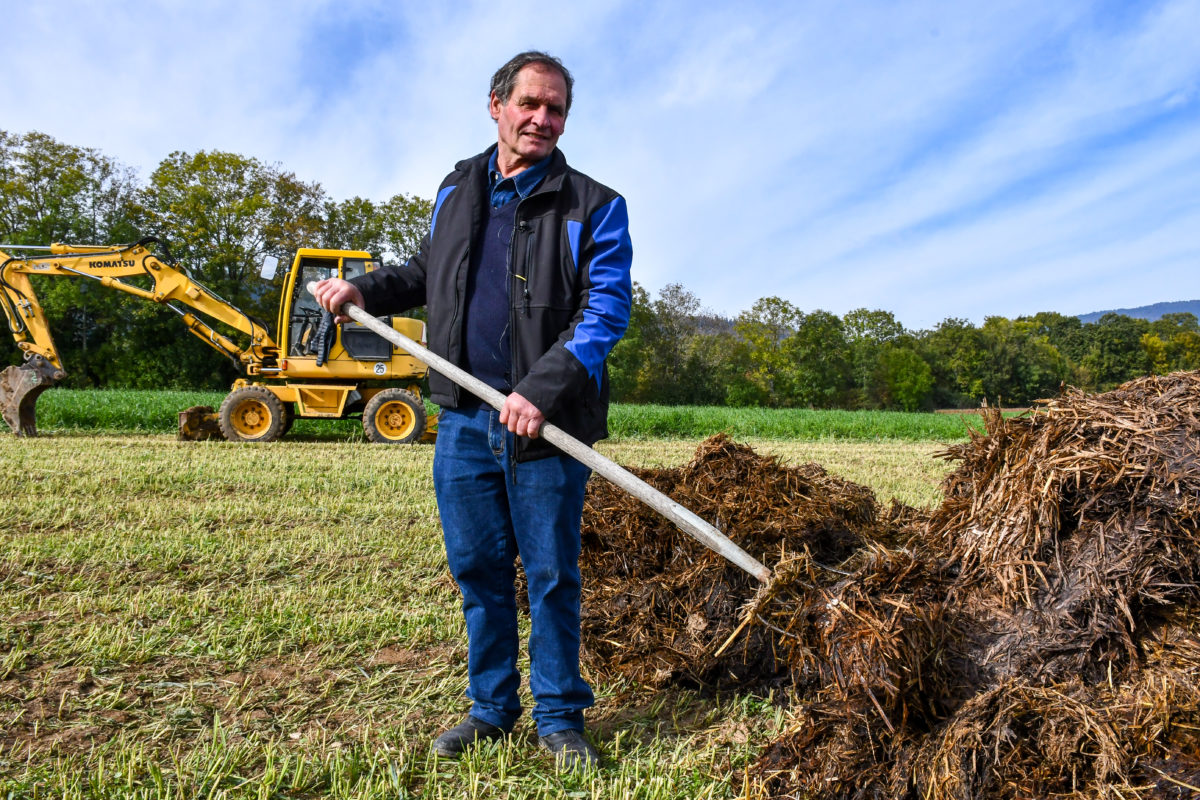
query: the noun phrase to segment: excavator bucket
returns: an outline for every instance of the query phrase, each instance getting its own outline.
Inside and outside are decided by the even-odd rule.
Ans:
[[[224,438],[219,426],[218,415],[211,406],[194,406],[179,412],[178,441],[198,441]]]
[[[67,374],[40,355],[35,355],[20,366],[9,366],[0,373],[0,410],[4,420],[17,436],[33,437],[37,435],[36,424],[36,402],[41,393],[63,379]]]

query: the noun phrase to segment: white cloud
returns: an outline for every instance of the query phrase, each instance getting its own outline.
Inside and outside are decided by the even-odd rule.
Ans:
[[[947,316],[1014,315],[1049,308],[1072,312],[1199,296],[1200,211],[1192,199],[1200,174],[1196,151],[1200,74],[1200,8],[1189,1],[1105,8],[1087,2],[952,4],[926,2],[700,3],[452,4],[359,1],[257,4],[138,2],[115,5],[60,1],[15,6],[5,17],[10,36],[0,79],[0,118],[8,131],[39,130],[139,166],[143,177],[172,150],[227,149],[280,164],[339,198],[360,195],[381,200],[399,191],[429,196],[453,162],[482,148],[496,134],[484,108],[489,73],[514,51],[534,47],[560,54],[577,75],[577,99],[562,144],[572,163],[624,192],[631,203],[637,279],[652,290],[680,282],[707,304],[732,315],[765,295],[780,295],[806,309],[887,308],[911,325],[930,325]]]

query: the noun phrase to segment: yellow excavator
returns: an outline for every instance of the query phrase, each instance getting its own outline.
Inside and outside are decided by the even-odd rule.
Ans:
[[[180,414],[180,438],[202,438],[203,430],[216,428],[229,441],[270,442],[287,433],[295,417],[341,419],[360,415],[367,438],[372,442],[399,444],[431,439],[436,422],[427,418],[418,382],[426,374],[425,364],[358,323],[335,326],[305,290],[307,283],[331,277],[353,278],[380,266],[368,252],[299,248],[284,281],[274,339],[265,325],[194,280],[170,258],[168,249],[149,237],[130,245],[107,246],[54,244],[40,247],[0,246],[35,254],[15,257],[0,249],[0,304],[25,362],[0,371],[0,412],[16,435],[36,436],[36,398],[66,375],[29,276],[83,278],[170,308],[178,314],[189,331],[239,365],[246,376],[237,380],[216,413],[201,406]],[[415,341],[424,342],[424,323],[399,316],[390,319],[391,327]],[[248,341],[244,347],[214,328],[206,319],[230,327]],[[262,277],[272,280],[279,261],[264,258]]]

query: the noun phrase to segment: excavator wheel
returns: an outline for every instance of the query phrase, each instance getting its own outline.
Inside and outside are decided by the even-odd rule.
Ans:
[[[268,442],[277,440],[284,432],[285,412],[282,402],[268,389],[262,386],[245,386],[230,393],[223,402],[218,413],[221,432],[229,442]]]
[[[63,379],[67,374],[40,355],[35,355],[19,366],[9,366],[0,372],[0,411],[4,420],[17,436],[33,437],[37,436],[36,423],[36,403],[40,394]]]
[[[426,417],[423,403],[418,396],[404,389],[388,388],[377,393],[367,402],[363,414],[363,425],[366,436],[371,442],[383,444],[405,444],[419,441],[425,431]]]

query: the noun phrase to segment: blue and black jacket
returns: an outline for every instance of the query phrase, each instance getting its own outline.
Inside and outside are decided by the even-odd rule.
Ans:
[[[533,403],[549,421],[589,445],[606,436],[609,386],[605,359],[627,327],[631,304],[631,245],[625,201],[620,195],[568,166],[560,150],[555,149],[547,174],[535,191],[518,202],[509,255],[509,297],[514,391]],[[457,365],[463,366],[465,294],[470,253],[488,219],[488,164],[495,145],[482,154],[460,162],[438,190],[429,234],[407,264],[386,266],[353,280],[363,294],[367,311],[378,316],[426,305],[428,348]],[[431,400],[445,407],[458,407],[469,393],[435,372],[430,373]],[[518,439],[516,459],[524,461],[559,452],[542,440]]]

